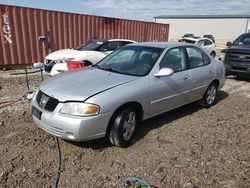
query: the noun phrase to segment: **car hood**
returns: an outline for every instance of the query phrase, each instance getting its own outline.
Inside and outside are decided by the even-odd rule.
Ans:
[[[237,52],[246,53],[250,53],[250,45],[231,45],[230,47],[223,50],[221,51],[224,52]]]
[[[101,70],[96,68],[90,67],[92,68],[87,68],[68,72],[57,75],[50,78],[43,82],[40,86],[40,90],[46,94],[57,99],[62,102],[69,101],[83,101],[92,96],[98,93],[100,93],[115,87],[137,79],[137,77],[133,76],[124,75]]]
[[[73,49],[62,49],[64,50],[59,50],[51,53],[46,56],[46,59],[53,60],[58,60],[68,58],[74,58],[80,55],[81,56],[87,55],[88,51],[81,51]]]

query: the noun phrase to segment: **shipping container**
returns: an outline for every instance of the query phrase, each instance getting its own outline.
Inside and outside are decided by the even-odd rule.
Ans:
[[[0,4],[0,10],[1,16],[0,23],[1,27],[0,36],[0,41],[1,45],[0,50],[0,68],[7,67],[27,66],[37,62],[43,62],[44,57],[51,52],[59,49],[75,47],[88,41],[95,38],[118,38],[129,39],[137,41],[168,41],[169,25],[167,24],[161,24],[157,23],[140,21],[97,16],[72,13],[63,12],[21,7]]]

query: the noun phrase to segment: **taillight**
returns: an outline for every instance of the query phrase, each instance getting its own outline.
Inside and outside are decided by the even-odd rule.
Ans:
[[[67,70],[69,71],[77,69],[84,67],[84,61],[67,61]]]

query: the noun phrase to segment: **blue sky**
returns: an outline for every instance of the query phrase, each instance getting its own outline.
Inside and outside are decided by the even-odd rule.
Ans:
[[[112,17],[131,19],[150,21],[153,21],[155,16],[162,15],[179,14],[177,15],[190,14],[206,14],[210,15],[219,14],[250,14],[250,0],[0,0],[0,4],[6,4],[38,8],[71,12]]]

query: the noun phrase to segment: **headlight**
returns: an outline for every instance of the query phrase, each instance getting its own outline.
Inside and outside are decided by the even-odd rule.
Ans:
[[[99,114],[99,110],[100,110],[99,106],[94,104],[81,103],[73,102],[68,102],[70,103],[65,103],[62,107],[59,113],[68,114],[79,116],[91,116]]]
[[[224,61],[225,59],[225,55],[227,55],[223,52],[221,52],[219,58],[219,60]]]

